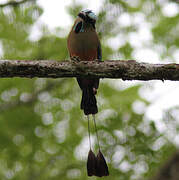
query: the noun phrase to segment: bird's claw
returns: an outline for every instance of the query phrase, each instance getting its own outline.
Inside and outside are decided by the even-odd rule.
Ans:
[[[71,56],[71,61],[74,62],[80,62],[80,58],[77,56],[73,56],[72,58]]]

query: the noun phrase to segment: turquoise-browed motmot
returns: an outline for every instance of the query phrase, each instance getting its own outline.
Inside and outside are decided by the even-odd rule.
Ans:
[[[89,134],[90,150],[88,156],[87,166],[87,170],[89,177],[94,175],[100,177],[109,175],[108,168],[106,162],[102,153],[101,154],[96,126],[95,115],[98,111],[97,103],[95,95],[99,86],[99,78],[92,78],[78,77],[77,80],[79,86],[82,91],[81,108],[87,116],[88,120],[88,130]],[[84,61],[94,61],[96,60],[101,61],[102,57],[101,46],[98,36],[96,32],[95,24],[97,19],[96,15],[90,10],[84,10],[79,13],[69,34],[67,42],[68,49],[70,56],[71,60]],[[90,135],[89,120],[89,116],[91,113],[94,121],[97,139],[98,140],[99,150],[97,156],[92,152],[91,147]]]

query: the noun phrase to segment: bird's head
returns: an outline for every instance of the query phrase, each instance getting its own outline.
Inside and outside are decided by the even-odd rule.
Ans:
[[[75,22],[73,27],[73,31],[77,34],[82,32],[86,32],[85,31],[90,29],[91,30],[95,30],[95,25],[97,18],[97,17],[92,11],[87,9],[88,10],[83,10],[78,13],[78,16]]]
[[[96,17],[95,13],[90,10],[86,9],[87,10],[83,10],[79,12],[78,17],[79,17],[84,20],[84,22],[92,24],[94,27],[97,19],[97,15]]]

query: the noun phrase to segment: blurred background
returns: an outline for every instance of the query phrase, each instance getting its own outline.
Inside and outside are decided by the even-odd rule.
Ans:
[[[91,9],[98,15],[97,29],[102,45],[103,59],[119,60],[124,59],[133,59],[139,62],[158,63],[179,63],[179,2],[175,0],[98,0],[94,1],[70,0],[0,0],[0,59],[17,60],[69,60],[66,44],[66,39],[75,18],[79,11],[83,9]],[[81,92],[74,78],[48,79],[5,78],[0,80],[0,180],[44,180],[48,179],[53,180],[61,179],[65,180],[74,179],[88,179],[86,171],[86,160],[89,147],[87,129],[87,120],[80,109]],[[124,180],[160,179],[161,167],[166,167],[165,176],[171,177],[166,180],[179,178],[175,172],[179,172],[175,164],[177,160],[173,162],[172,166],[166,165],[171,157],[175,158],[175,154],[179,145],[179,99],[178,94],[179,82],[157,81],[144,82],[140,81],[127,81],[108,79],[102,79],[97,97],[99,109],[97,116],[97,123],[102,149],[109,166],[110,176],[104,179]],[[92,136],[93,146],[96,152],[97,148],[94,130],[92,130]],[[94,176],[89,179],[98,179]]]

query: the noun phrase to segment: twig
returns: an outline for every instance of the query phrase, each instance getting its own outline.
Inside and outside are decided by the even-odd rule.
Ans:
[[[1,4],[0,3],[0,8],[6,7],[9,6],[16,6],[24,3],[30,1],[34,1],[32,0],[23,0],[21,1],[8,1],[7,3]]]

